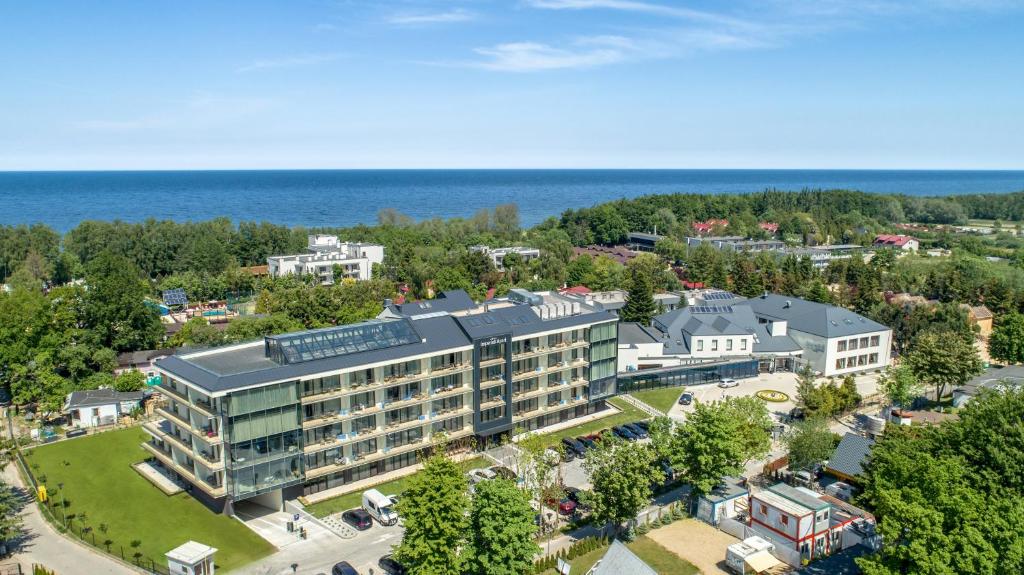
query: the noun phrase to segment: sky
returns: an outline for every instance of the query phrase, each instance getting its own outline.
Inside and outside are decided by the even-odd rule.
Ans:
[[[728,1],[608,0],[435,0],[373,1],[351,0],[104,2],[10,0],[0,3],[0,170],[331,168],[708,168],[1023,169],[1024,159],[1024,0],[752,0]]]

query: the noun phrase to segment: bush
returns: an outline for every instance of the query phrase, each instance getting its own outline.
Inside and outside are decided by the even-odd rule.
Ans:
[[[661,524],[666,526],[673,522],[673,518],[671,513],[666,513],[662,515],[661,520]]]
[[[686,515],[683,509],[681,504],[677,503],[673,508],[672,513],[673,519],[678,520],[685,518]]]
[[[631,542],[635,540],[637,535],[636,531],[632,525],[630,525],[625,532],[622,533],[621,539],[625,542]]]
[[[642,536],[646,535],[650,530],[649,524],[645,521],[637,526],[636,531],[637,535]]]

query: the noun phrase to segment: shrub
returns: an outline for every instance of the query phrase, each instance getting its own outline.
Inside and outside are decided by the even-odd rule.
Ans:
[[[661,520],[661,524],[664,525],[669,525],[673,520],[672,514],[670,513],[666,513],[662,515]]]
[[[624,533],[622,533],[621,539],[626,542],[631,542],[635,540],[637,535],[634,528],[631,524]]]

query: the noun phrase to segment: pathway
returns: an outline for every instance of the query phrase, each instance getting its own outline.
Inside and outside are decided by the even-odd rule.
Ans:
[[[134,575],[145,572],[135,570],[101,554],[84,545],[68,539],[56,532],[45,520],[34,501],[34,496],[25,489],[21,478],[16,469],[17,464],[12,462],[5,467],[2,473],[3,480],[21,493],[25,502],[21,515],[25,534],[16,544],[18,549],[11,558],[20,563],[28,573],[34,563],[44,565],[62,575],[84,574],[97,575]]]

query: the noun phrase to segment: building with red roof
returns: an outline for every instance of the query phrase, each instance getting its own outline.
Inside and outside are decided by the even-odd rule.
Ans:
[[[873,245],[876,247],[888,247],[897,248],[906,251],[917,251],[919,247],[919,241],[911,236],[890,234],[881,234],[876,236]]]
[[[728,227],[729,221],[725,219],[709,219],[702,222],[693,222],[691,225],[696,234],[704,234],[711,233],[716,226],[723,227],[721,228]]]
[[[763,230],[773,234],[778,232],[779,227],[779,223],[769,222],[759,222],[758,227]]]

